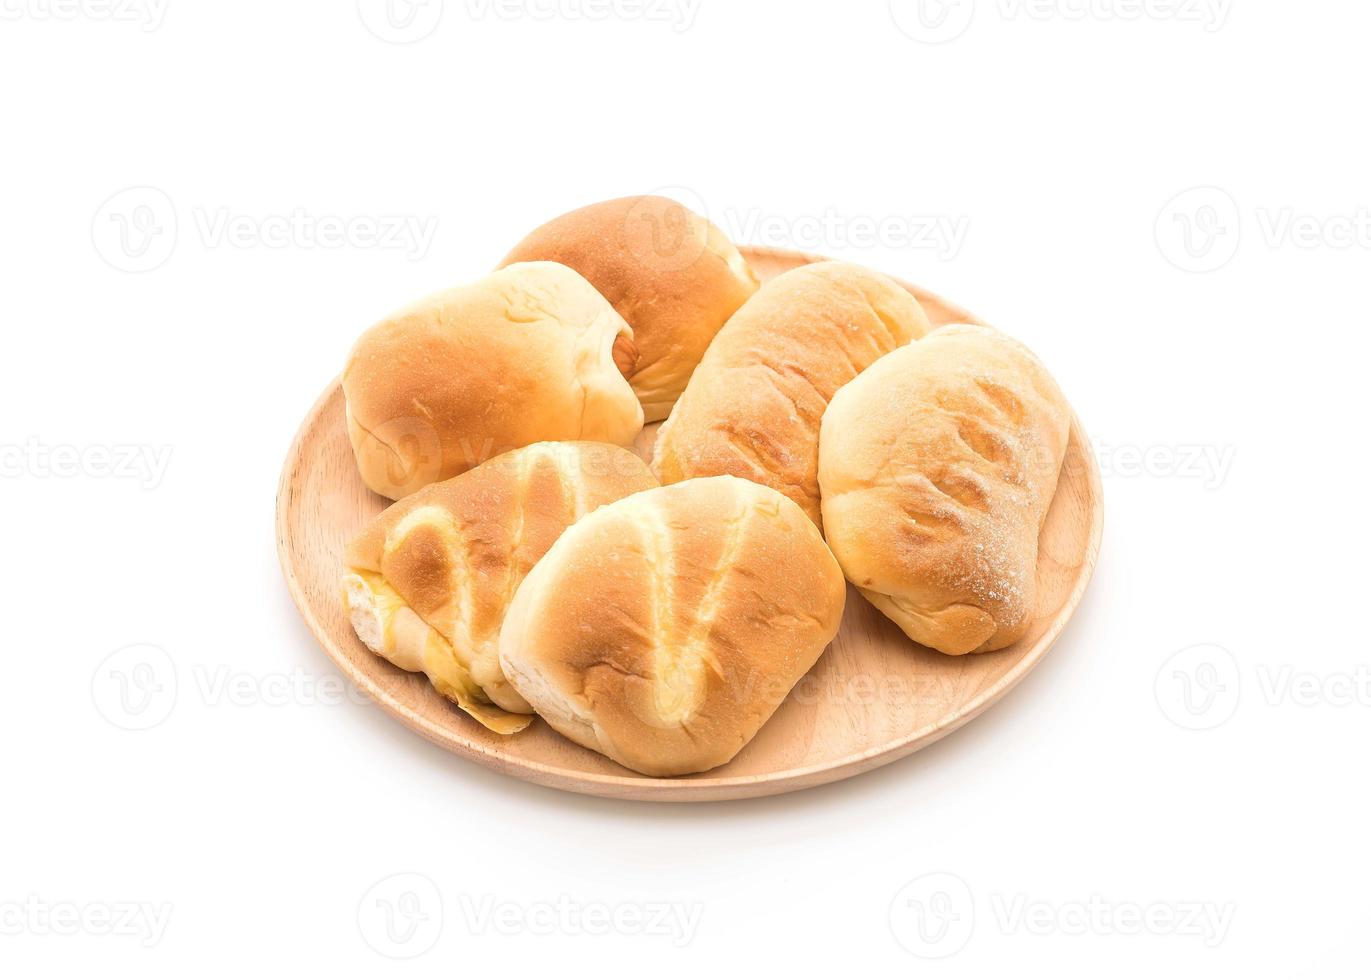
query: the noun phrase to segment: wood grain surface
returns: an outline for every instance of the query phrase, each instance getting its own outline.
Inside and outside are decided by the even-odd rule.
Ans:
[[[1099,468],[1078,420],[1074,420],[1063,474],[1040,540],[1037,612],[1026,638],[1011,648],[991,654],[948,657],[916,645],[850,587],[841,631],[829,649],[755,738],[727,765],[697,776],[662,778],[643,777],[562,738],[539,720],[519,735],[505,737],[489,732],[435,692],[423,675],[405,673],[363,647],[346,620],[339,583],[344,544],[389,502],[365,489],[358,475],[346,431],[342,390],[336,380],[327,388],[304,421],[286,459],[277,497],[277,545],[286,585],[308,628],[346,677],[402,723],[450,751],[517,778],[572,791],[614,798],[667,801],[700,801],[763,796],[807,788],[859,774],[909,754],[962,726],[1000,698],[1039,662],[1065,626],[1084,594],[1098,556],[1103,520]],[[761,279],[822,258],[790,251],[742,247]],[[980,321],[963,309],[905,283],[936,324]],[[637,450],[649,456],[656,425],[645,431]]]

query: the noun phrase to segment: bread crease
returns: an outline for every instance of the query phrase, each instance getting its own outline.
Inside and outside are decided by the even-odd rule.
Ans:
[[[652,468],[663,485],[701,476],[730,475],[753,480],[783,493],[799,505],[816,525],[821,525],[817,468],[820,421],[833,395],[879,357],[933,329],[916,300],[893,280],[859,266],[838,262],[820,262],[799,267],[769,281],[736,312],[714,340],[658,435]]]
[[[826,538],[848,577],[871,603],[917,642],[950,655],[999,650],[1017,641],[1026,633],[1035,610],[1038,538],[1054,494],[1068,439],[1071,412],[1053,378],[1026,348],[990,327],[952,324],[882,358],[835,395],[821,425],[818,473]]]
[[[753,736],[837,633],[846,593],[841,571],[812,523],[794,503],[769,487],[728,476],[692,480],[640,493],[601,508],[569,529],[519,587],[500,636],[500,659],[509,680],[548,723],[564,735],[636,771],[654,776],[705,771],[729,761]]]
[[[405,670],[424,673],[438,691],[492,731],[509,734],[528,726],[533,709],[509,682],[498,663],[498,635],[508,607],[525,576],[566,528],[592,509],[656,484],[641,459],[624,449],[593,443],[540,443],[501,456],[451,480],[429,486],[385,510],[347,546],[343,598],[355,631],[368,648]]]

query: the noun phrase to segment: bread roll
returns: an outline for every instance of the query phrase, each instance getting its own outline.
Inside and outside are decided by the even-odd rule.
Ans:
[[[825,262],[802,266],[771,280],[731,318],[709,349],[672,414],[659,431],[652,469],[664,485],[699,476],[730,474],[772,487],[795,501],[817,525],[821,522],[816,471],[820,420],[831,396],[877,358],[926,333],[932,326],[911,294],[883,275],[848,263]]]
[[[631,329],[587,281],[567,267],[551,263],[529,263],[506,268],[478,282],[431,296],[367,331],[355,345],[343,376],[349,433],[362,477],[369,489],[396,500],[428,484],[452,477],[504,452],[544,440],[591,440],[629,446],[642,428],[642,410],[625,378],[635,360]]]
[[[426,673],[436,689],[495,732],[511,733],[527,726],[531,708],[506,681],[498,661],[498,633],[510,600],[528,572],[569,525],[598,506],[656,485],[642,460],[627,450],[596,443],[540,443],[495,458],[453,479],[427,487],[385,510],[349,545],[346,553],[345,602],[356,633],[369,648],[403,669]]]
[[[565,214],[536,229],[514,248],[502,264],[545,259],[562,263],[585,275],[632,327],[640,358],[630,378],[649,422],[666,418],[717,331],[757,288],[757,281],[740,252],[715,225],[677,202],[655,195],[609,200]]]
[[[846,596],[842,573],[814,526],[792,502],[768,488],[730,477],[715,477],[642,492],[600,509],[568,529],[519,587],[500,636],[500,662],[511,683],[552,727],[567,737],[643,774],[662,776],[704,771],[727,762],[752,738],[837,633]]]
[[[988,327],[953,325],[882,358],[836,394],[822,420],[819,472],[826,537],[849,579],[880,610],[917,642],[950,655],[990,651],[1009,646],[1024,635],[1034,610],[1038,537],[1054,494],[1067,443],[1071,412],[1060,390],[1041,363],[1025,347]]]

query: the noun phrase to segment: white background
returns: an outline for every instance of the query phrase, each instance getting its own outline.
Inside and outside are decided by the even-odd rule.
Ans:
[[[232,3],[0,1],[0,197],[5,643],[0,969],[6,976],[479,975],[804,975],[1344,977],[1366,976],[1368,683],[1366,495],[1368,188],[1366,4],[1076,0],[916,4],[703,1],[687,6],[456,2],[419,8],[408,28],[389,26],[382,3]],[[336,674],[295,615],[278,572],[272,528],[276,477],[297,424],[368,323],[425,292],[479,277],[533,225],[576,205],[669,187],[739,238],[836,254],[927,284],[1024,339],[1054,369],[1102,455],[1107,513],[1103,554],[1088,599],[1043,666],[990,713],[927,751],[851,782],[767,801],[675,807],[599,801],[528,786],[449,756],[338,689]],[[399,218],[433,230],[399,249],[368,240],[369,223]]]

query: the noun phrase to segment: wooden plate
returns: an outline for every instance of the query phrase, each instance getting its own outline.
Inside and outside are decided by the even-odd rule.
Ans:
[[[696,801],[765,796],[814,786],[862,773],[906,755],[950,733],[997,701],[1041,660],[1080,602],[1096,561],[1103,525],[1098,465],[1075,418],[1063,474],[1039,543],[1038,608],[1027,638],[1010,648],[991,654],[948,657],[916,645],[850,588],[843,624],[835,642],[751,743],[730,764],[694,777],[644,778],[561,737],[540,721],[512,738],[490,733],[436,693],[423,675],[406,673],[365,649],[346,621],[339,584],[343,545],[389,502],[365,489],[357,473],[345,427],[343,395],[337,380],[322,395],[304,422],[286,460],[277,498],[278,552],[289,591],[308,627],[345,675],[393,716],[431,741],[498,771],[543,785],[607,797],[667,801]],[[821,258],[788,251],[744,247],[744,252],[762,280]],[[976,321],[970,313],[907,283],[935,323]],[[638,447],[646,456],[657,427],[651,426]]]

